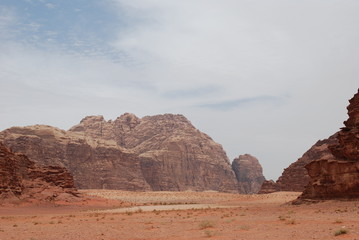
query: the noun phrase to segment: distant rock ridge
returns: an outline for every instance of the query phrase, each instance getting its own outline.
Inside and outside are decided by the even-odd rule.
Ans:
[[[287,168],[283,172],[276,182],[278,186],[277,188],[281,191],[291,191],[302,192],[309,181],[309,176],[305,166],[309,163],[316,160],[324,158],[332,158],[332,154],[328,147],[332,144],[337,143],[336,134],[335,134],[328,138],[329,139],[320,140],[313,145],[308,151],[303,154],[303,156],[293,163]]]
[[[306,165],[310,179],[308,184],[299,199],[342,199],[359,198],[359,88],[358,91],[353,98],[349,100],[348,113],[349,117],[347,121],[344,122],[345,127],[341,128],[337,136],[338,141],[329,147],[333,157],[324,157],[318,160],[312,162]]]
[[[197,130],[183,115],[167,114],[138,118],[134,114],[126,113],[114,120],[107,121],[101,116],[92,116],[86,117],[77,125],[66,131],[49,126],[39,125],[24,127],[13,127],[0,133],[0,139],[15,152],[22,152],[38,163],[46,165],[50,164],[65,167],[73,174],[75,183],[78,188],[120,189],[124,190],[141,191],[153,190],[158,191],[184,191],[188,190],[199,191],[209,190],[227,192],[245,192],[238,184],[237,180],[222,146],[215,142],[207,135]]]
[[[275,192],[280,191],[279,185],[275,182],[272,180],[265,180],[262,184],[259,192],[257,193],[260,194],[266,194]]]
[[[0,185],[0,200],[26,200],[30,201],[34,200],[39,201],[54,201],[52,200],[69,201],[78,198],[79,194],[75,188],[73,179],[70,173],[64,168],[57,166],[38,166],[32,161],[22,154],[16,154],[12,152],[0,142],[0,174],[1,178]]]
[[[338,134],[334,134],[327,139],[317,141],[308,151],[304,153],[302,157],[283,170],[282,174],[275,183],[273,180],[269,183],[265,181],[261,187],[260,193],[266,193],[280,191],[287,191],[302,192],[308,183],[310,178],[307,169],[304,167],[308,164],[313,161],[321,159],[325,157],[329,159],[329,158],[333,158],[332,154],[328,147],[333,144],[337,142],[336,135]]]
[[[234,171],[237,179],[239,183],[240,187],[244,193],[249,194],[257,193],[260,191],[262,183],[265,181],[265,177],[263,175],[262,167],[259,162],[258,159],[248,154],[244,154],[246,155],[241,155],[233,160],[232,164],[232,168]]]

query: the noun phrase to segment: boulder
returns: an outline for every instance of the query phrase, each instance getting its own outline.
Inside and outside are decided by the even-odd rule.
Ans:
[[[248,154],[244,154],[246,155],[241,155],[233,160],[232,164],[232,168],[234,171],[240,187],[243,193],[250,194],[257,193],[260,191],[262,184],[265,180],[265,178],[263,175],[262,167],[259,162],[258,159]]]

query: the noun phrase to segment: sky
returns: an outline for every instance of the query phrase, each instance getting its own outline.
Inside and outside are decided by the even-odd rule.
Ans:
[[[15,126],[42,124],[52,125],[66,130],[79,123],[83,117],[91,115],[103,115],[106,120],[115,119],[127,111],[140,117],[167,113],[182,114],[188,118],[196,128],[206,133],[223,146],[230,160],[247,153],[257,157],[262,165],[265,178],[276,180],[285,168],[294,162],[318,140],[326,138],[338,131],[347,117],[348,100],[357,92],[359,85],[359,1],[351,0],[176,0],[0,0],[0,130]]]

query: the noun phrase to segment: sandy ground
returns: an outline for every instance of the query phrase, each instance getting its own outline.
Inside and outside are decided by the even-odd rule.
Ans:
[[[0,206],[0,240],[63,240],[116,240],[165,239],[196,239],[265,240],[283,239],[288,240],[329,239],[342,239],[359,240],[359,201],[327,201],[314,204],[291,205],[287,203],[295,199],[300,193],[283,192],[261,195],[244,195],[207,192],[200,193],[190,192],[147,192],[143,193],[133,192],[96,190],[81,191],[88,196],[90,200],[72,204],[60,204],[13,206]]]

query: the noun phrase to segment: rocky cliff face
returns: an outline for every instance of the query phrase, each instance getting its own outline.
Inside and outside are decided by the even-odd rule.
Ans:
[[[336,138],[337,134],[335,134],[328,138],[329,139],[320,140],[316,143],[295,162],[291,164],[288,168],[285,168],[282,174],[276,182],[272,181],[268,182],[264,182],[261,188],[260,193],[266,193],[280,191],[289,191],[302,192],[308,183],[310,178],[307,169],[304,167],[310,162],[324,158],[330,159],[334,157],[328,147],[333,144],[337,142]]]
[[[241,155],[232,162],[232,168],[234,171],[239,184],[241,189],[242,189],[243,193],[249,194],[258,193],[262,185],[265,180],[263,173],[262,168],[258,160],[254,157],[248,154],[244,154],[246,155]]]
[[[293,163],[287,168],[283,172],[276,182],[277,188],[281,191],[293,191],[302,192],[309,181],[309,176],[305,166],[309,163],[316,160],[324,158],[329,158],[327,159],[333,158],[328,146],[337,142],[335,133],[334,135],[325,140],[321,140],[311,147],[308,151],[303,154],[303,156]]]
[[[39,167],[32,161],[22,154],[15,154],[1,143],[0,144],[0,173],[1,177],[0,186],[0,199],[22,199],[29,200],[34,199],[42,201],[43,200],[49,201],[54,200],[70,200],[77,197],[78,194],[75,188],[73,179],[69,172],[64,168],[56,166]]]
[[[107,189],[134,190],[149,190],[150,188],[142,176],[139,158],[135,154],[125,150],[118,146],[114,142],[95,139],[79,134],[64,131],[53,127],[40,125],[25,127],[14,127],[3,131],[0,135],[6,145],[10,147],[13,151],[26,154],[31,159],[42,165],[56,165],[67,168],[74,177],[76,187],[80,188]]]
[[[228,191],[238,191],[237,183],[233,172],[230,166],[229,161],[221,145],[217,144],[207,135],[196,129],[184,116],[169,114],[153,116],[148,116],[141,119],[132,114],[127,113],[121,116],[114,121],[106,121],[101,117],[88,117],[82,120],[80,124],[70,129],[69,131],[89,136],[92,138],[114,141],[117,145],[132,151],[137,154],[140,160],[140,165],[143,176],[152,189],[150,190],[167,190],[174,191],[193,190],[200,191],[205,190]]]
[[[349,117],[347,121],[344,122],[345,127],[341,128],[342,129],[338,133],[337,140],[338,138],[338,143],[331,145],[330,149],[334,156],[338,159],[346,160],[351,161],[359,161],[359,89],[358,92],[353,98],[349,100],[349,105],[347,108]]]
[[[350,161],[334,160],[322,159],[309,163],[306,167],[310,177],[310,182],[306,187],[303,193],[300,197],[302,199],[342,199],[359,198],[359,161]]]
[[[306,166],[310,177],[310,180],[303,193],[300,197],[300,199],[324,199],[347,198],[359,198],[359,89],[358,92],[349,102],[348,111],[349,119],[344,122],[345,126],[338,134],[337,138],[338,142],[328,147],[332,153],[332,158],[324,157],[311,163]]]
[[[84,118],[79,124],[66,131],[48,126],[34,126],[19,128],[11,128],[0,133],[0,137],[6,145],[11,147],[14,151],[26,153],[30,158],[42,164],[55,164],[66,167],[73,174],[76,186],[80,188],[98,188],[132,190],[164,190],[177,191],[192,190],[196,191],[211,190],[229,192],[238,192],[238,184],[227,157],[222,147],[216,143],[207,135],[199,131],[183,116],[169,114],[139,118],[132,114],[125,114],[113,121],[105,121],[102,116],[92,116]]]

